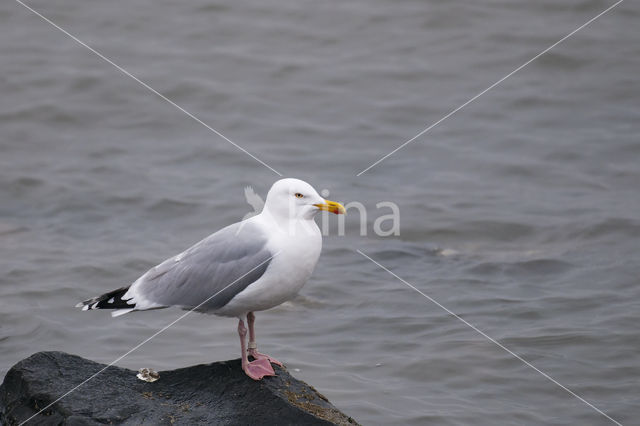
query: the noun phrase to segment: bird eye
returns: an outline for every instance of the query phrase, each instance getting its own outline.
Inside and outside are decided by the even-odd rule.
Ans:
[[[296,193],[294,194],[296,198],[302,198],[304,197],[303,194],[300,193]]]

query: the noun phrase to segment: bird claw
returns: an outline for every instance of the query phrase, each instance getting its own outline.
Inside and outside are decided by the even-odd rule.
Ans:
[[[265,354],[263,354],[254,349],[252,349],[248,351],[250,356],[254,358],[256,360],[265,360],[269,361],[269,363],[278,365],[280,367],[284,367],[284,366],[280,361]]]
[[[275,372],[268,359],[262,358],[253,361],[246,364],[244,368],[245,373],[251,378],[255,380],[260,380],[266,376],[276,376]]]

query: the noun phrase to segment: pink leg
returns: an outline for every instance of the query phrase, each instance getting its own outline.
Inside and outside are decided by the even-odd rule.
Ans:
[[[255,380],[259,380],[266,376],[275,376],[275,372],[267,359],[257,359],[251,362],[248,361],[245,339],[246,338],[247,330],[242,319],[239,319],[238,332],[241,342],[242,364],[242,368],[249,377]]]
[[[248,312],[247,318],[249,329],[249,345],[248,354],[257,360],[265,359],[271,363],[278,365],[283,368],[283,364],[279,361],[267,355],[261,353],[257,351],[257,346],[255,338],[255,329],[254,331],[255,316],[253,312]]]

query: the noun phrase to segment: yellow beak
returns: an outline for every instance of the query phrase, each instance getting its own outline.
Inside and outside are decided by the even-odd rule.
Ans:
[[[324,204],[314,204],[319,210],[326,211],[336,214],[344,214],[347,212],[346,211],[343,205],[337,202],[327,200],[326,199]]]

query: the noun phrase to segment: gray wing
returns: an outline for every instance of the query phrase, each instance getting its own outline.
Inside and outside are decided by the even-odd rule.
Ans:
[[[192,308],[206,302],[196,310],[207,311],[218,309],[224,306],[236,295],[264,274],[271,261],[272,254],[266,247],[267,237],[256,225],[246,223],[242,226],[238,222],[211,235],[179,255],[169,259],[150,270],[135,283],[134,295],[139,294],[150,302],[163,306],[178,306]]]

